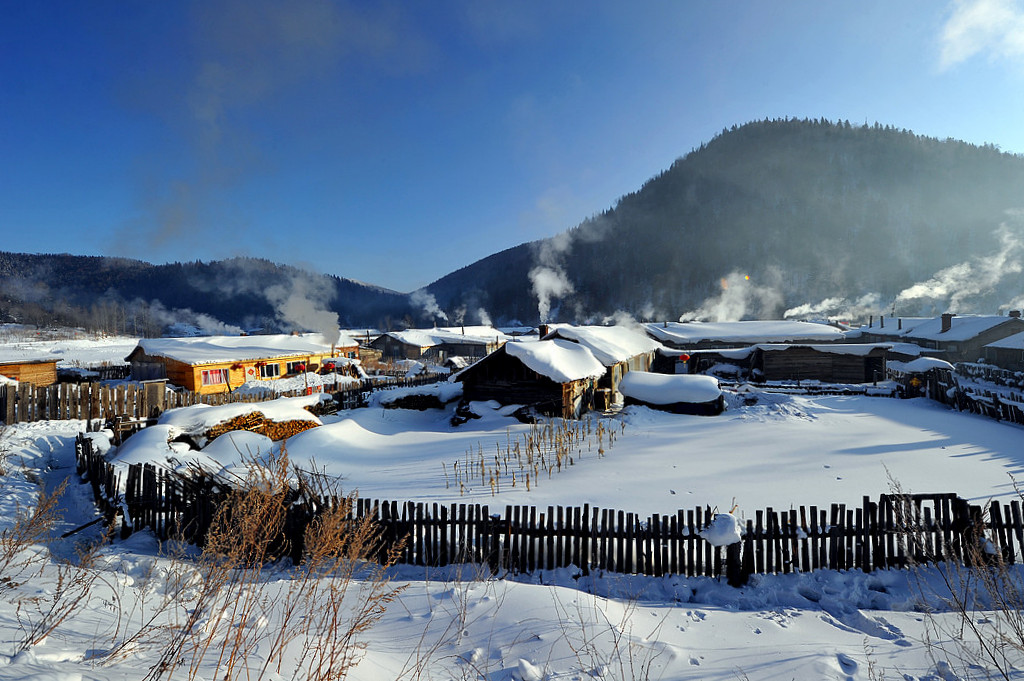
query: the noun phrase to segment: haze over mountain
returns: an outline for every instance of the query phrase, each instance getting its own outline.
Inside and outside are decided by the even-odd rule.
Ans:
[[[277,329],[372,325],[384,327],[470,322],[602,321],[619,313],[650,319],[712,319],[933,314],[940,311],[991,313],[1024,306],[1024,279],[1020,263],[1024,248],[1024,158],[954,140],[939,141],[887,126],[801,120],[773,120],[735,126],[685,156],[608,210],[557,236],[507,249],[449,274],[423,290],[405,294],[251,258],[156,266],[133,260],[88,257],[0,254],[0,320],[105,325],[148,333],[173,320],[189,322],[212,331],[254,327]]]
[[[607,211],[558,236],[505,250],[450,274],[427,287],[443,309],[481,308],[496,319],[599,320],[620,311],[647,318],[741,319],[815,315],[928,314],[938,311],[993,312],[1021,306],[1024,295],[1021,267],[1024,196],[1024,158],[954,140],[939,141],[887,126],[800,120],[772,120],[735,126],[684,157]]]

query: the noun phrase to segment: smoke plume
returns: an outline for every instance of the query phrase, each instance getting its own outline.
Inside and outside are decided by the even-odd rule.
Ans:
[[[905,305],[915,300],[920,306],[930,301],[932,306],[951,312],[966,311],[965,302],[976,296],[992,293],[1001,280],[1010,275],[1018,274],[1022,271],[1021,256],[1024,252],[1024,243],[1018,231],[1003,223],[995,232],[1000,244],[999,250],[991,255],[974,258],[941,270],[926,281],[915,284],[901,291],[896,297],[896,303]]]
[[[311,330],[321,333],[324,344],[336,344],[340,336],[339,319],[337,313],[326,309],[326,304],[335,297],[336,291],[326,278],[316,280],[307,276],[297,275],[285,283],[268,287],[265,292],[266,298],[275,308],[276,313],[283,322],[296,326],[303,330]]]
[[[537,264],[529,271],[529,278],[532,284],[533,292],[537,297],[539,318],[542,323],[547,322],[550,316],[552,299],[561,299],[575,291],[563,268],[562,259],[570,250],[573,236],[567,232],[541,242],[537,255]]]
[[[706,299],[698,309],[684,314],[678,320],[682,322],[691,321],[709,321],[714,322],[737,321],[750,317],[761,319],[774,317],[783,301],[783,296],[775,285],[759,285],[752,282],[749,276],[733,271],[721,280],[721,291],[719,295]],[[777,278],[773,273],[769,273],[770,277]]]
[[[883,313],[887,306],[886,302],[879,293],[868,293],[855,300],[839,297],[828,298],[815,304],[808,303],[788,309],[783,314],[784,319],[828,318],[832,319],[855,320],[871,315]]]
[[[424,289],[419,289],[409,294],[409,300],[411,305],[422,310],[423,314],[432,321],[436,319],[440,319],[446,322],[450,321],[447,314],[443,312],[437,303],[435,296]],[[463,308],[463,317],[465,311]]]

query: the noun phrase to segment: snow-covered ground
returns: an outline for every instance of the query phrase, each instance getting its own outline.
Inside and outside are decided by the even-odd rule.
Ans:
[[[743,590],[709,578],[580,575],[571,569],[493,580],[472,564],[441,570],[395,567],[392,586],[404,588],[364,637],[366,652],[349,679],[493,679],[502,681],[636,679],[915,679],[987,678],[959,656],[957,615],[945,605],[939,570],[820,573],[757,577]],[[762,508],[859,501],[889,490],[893,480],[912,492],[955,492],[970,499],[1009,498],[1024,463],[1021,428],[949,410],[928,401],[852,396],[806,397],[755,393],[756,401],[735,395],[721,417],[671,415],[636,406],[589,425],[592,434],[571,465],[542,478],[529,489],[502,484],[500,493],[473,482],[453,484],[453,462],[501,449],[535,431],[493,405],[474,405],[480,416],[455,429],[449,422],[454,407],[419,412],[373,407],[322,418],[323,425],[294,436],[285,444],[291,460],[327,468],[364,497],[432,501],[479,501],[491,504],[589,504],[647,514],[708,505],[746,515]],[[166,556],[146,532],[101,548],[89,571],[63,572],[55,559],[69,558],[97,534],[94,527],[55,541],[40,555],[41,572],[6,570],[0,577],[0,679],[141,679],[156,665],[173,634],[187,625],[217,631],[215,619],[187,620],[192,603],[182,600],[157,611],[160,596],[173,593],[183,567]],[[48,490],[72,476],[61,504],[66,516],[55,528],[56,536],[94,519],[90,489],[73,476],[73,439],[80,422],[50,422],[7,427],[0,436],[0,451],[5,457],[0,520],[8,528],[17,510],[37,503],[39,484]],[[245,662],[256,671],[268,655],[282,616],[271,598],[289,585],[287,569],[277,566],[260,578],[258,614],[235,627],[252,641]],[[82,610],[59,622],[58,593],[75,593],[66,578],[75,574],[95,577],[82,592]],[[215,645],[194,666],[191,678],[220,679]],[[305,657],[290,649],[281,668],[273,664],[263,678],[288,679]],[[163,428],[193,429],[196,413],[169,414]],[[127,641],[149,615],[156,615],[156,638]],[[227,467],[233,448],[222,441],[214,459]],[[191,655],[169,677],[190,679]],[[31,636],[38,622],[56,624],[47,636]],[[246,436],[243,449],[270,447],[270,443]],[[994,629],[1000,618],[978,616],[979,627]],[[152,458],[166,460],[167,447],[153,446]],[[603,456],[597,453],[597,423],[601,424]],[[144,448],[135,448],[132,458],[146,458]]]

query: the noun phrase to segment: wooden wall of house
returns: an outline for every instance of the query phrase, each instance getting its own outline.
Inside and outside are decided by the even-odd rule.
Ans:
[[[28,383],[38,386],[47,386],[56,383],[57,379],[56,361],[49,361],[16,363],[0,365],[0,374],[23,383]]]
[[[562,385],[533,371],[516,359],[511,357],[504,352],[497,352],[461,373],[464,399],[472,401],[494,400],[502,404],[540,405],[546,413],[561,415],[563,404],[563,390]]]
[[[762,370],[764,379],[770,381],[801,380],[817,380],[834,383],[864,383],[872,381],[877,370],[879,380],[884,379],[884,361],[877,352],[867,356],[819,352],[810,348],[794,347],[784,350],[758,351],[754,366]]]

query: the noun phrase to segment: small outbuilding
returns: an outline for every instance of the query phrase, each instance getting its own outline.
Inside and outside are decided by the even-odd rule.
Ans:
[[[704,375],[674,375],[632,371],[623,377],[620,387],[626,406],[636,404],[664,411],[681,414],[704,415],[708,416],[720,414],[725,410],[724,397],[716,378]]]
[[[47,386],[57,382],[57,359],[30,357],[21,358],[0,356],[0,375],[19,382],[32,384],[38,386]]]
[[[576,343],[561,339],[523,342],[510,342],[456,375],[455,380],[463,383],[463,398],[467,401],[482,401],[493,400],[504,405],[516,404],[531,407],[543,414],[575,419],[592,408],[597,381],[605,374],[606,368],[588,349]]]

